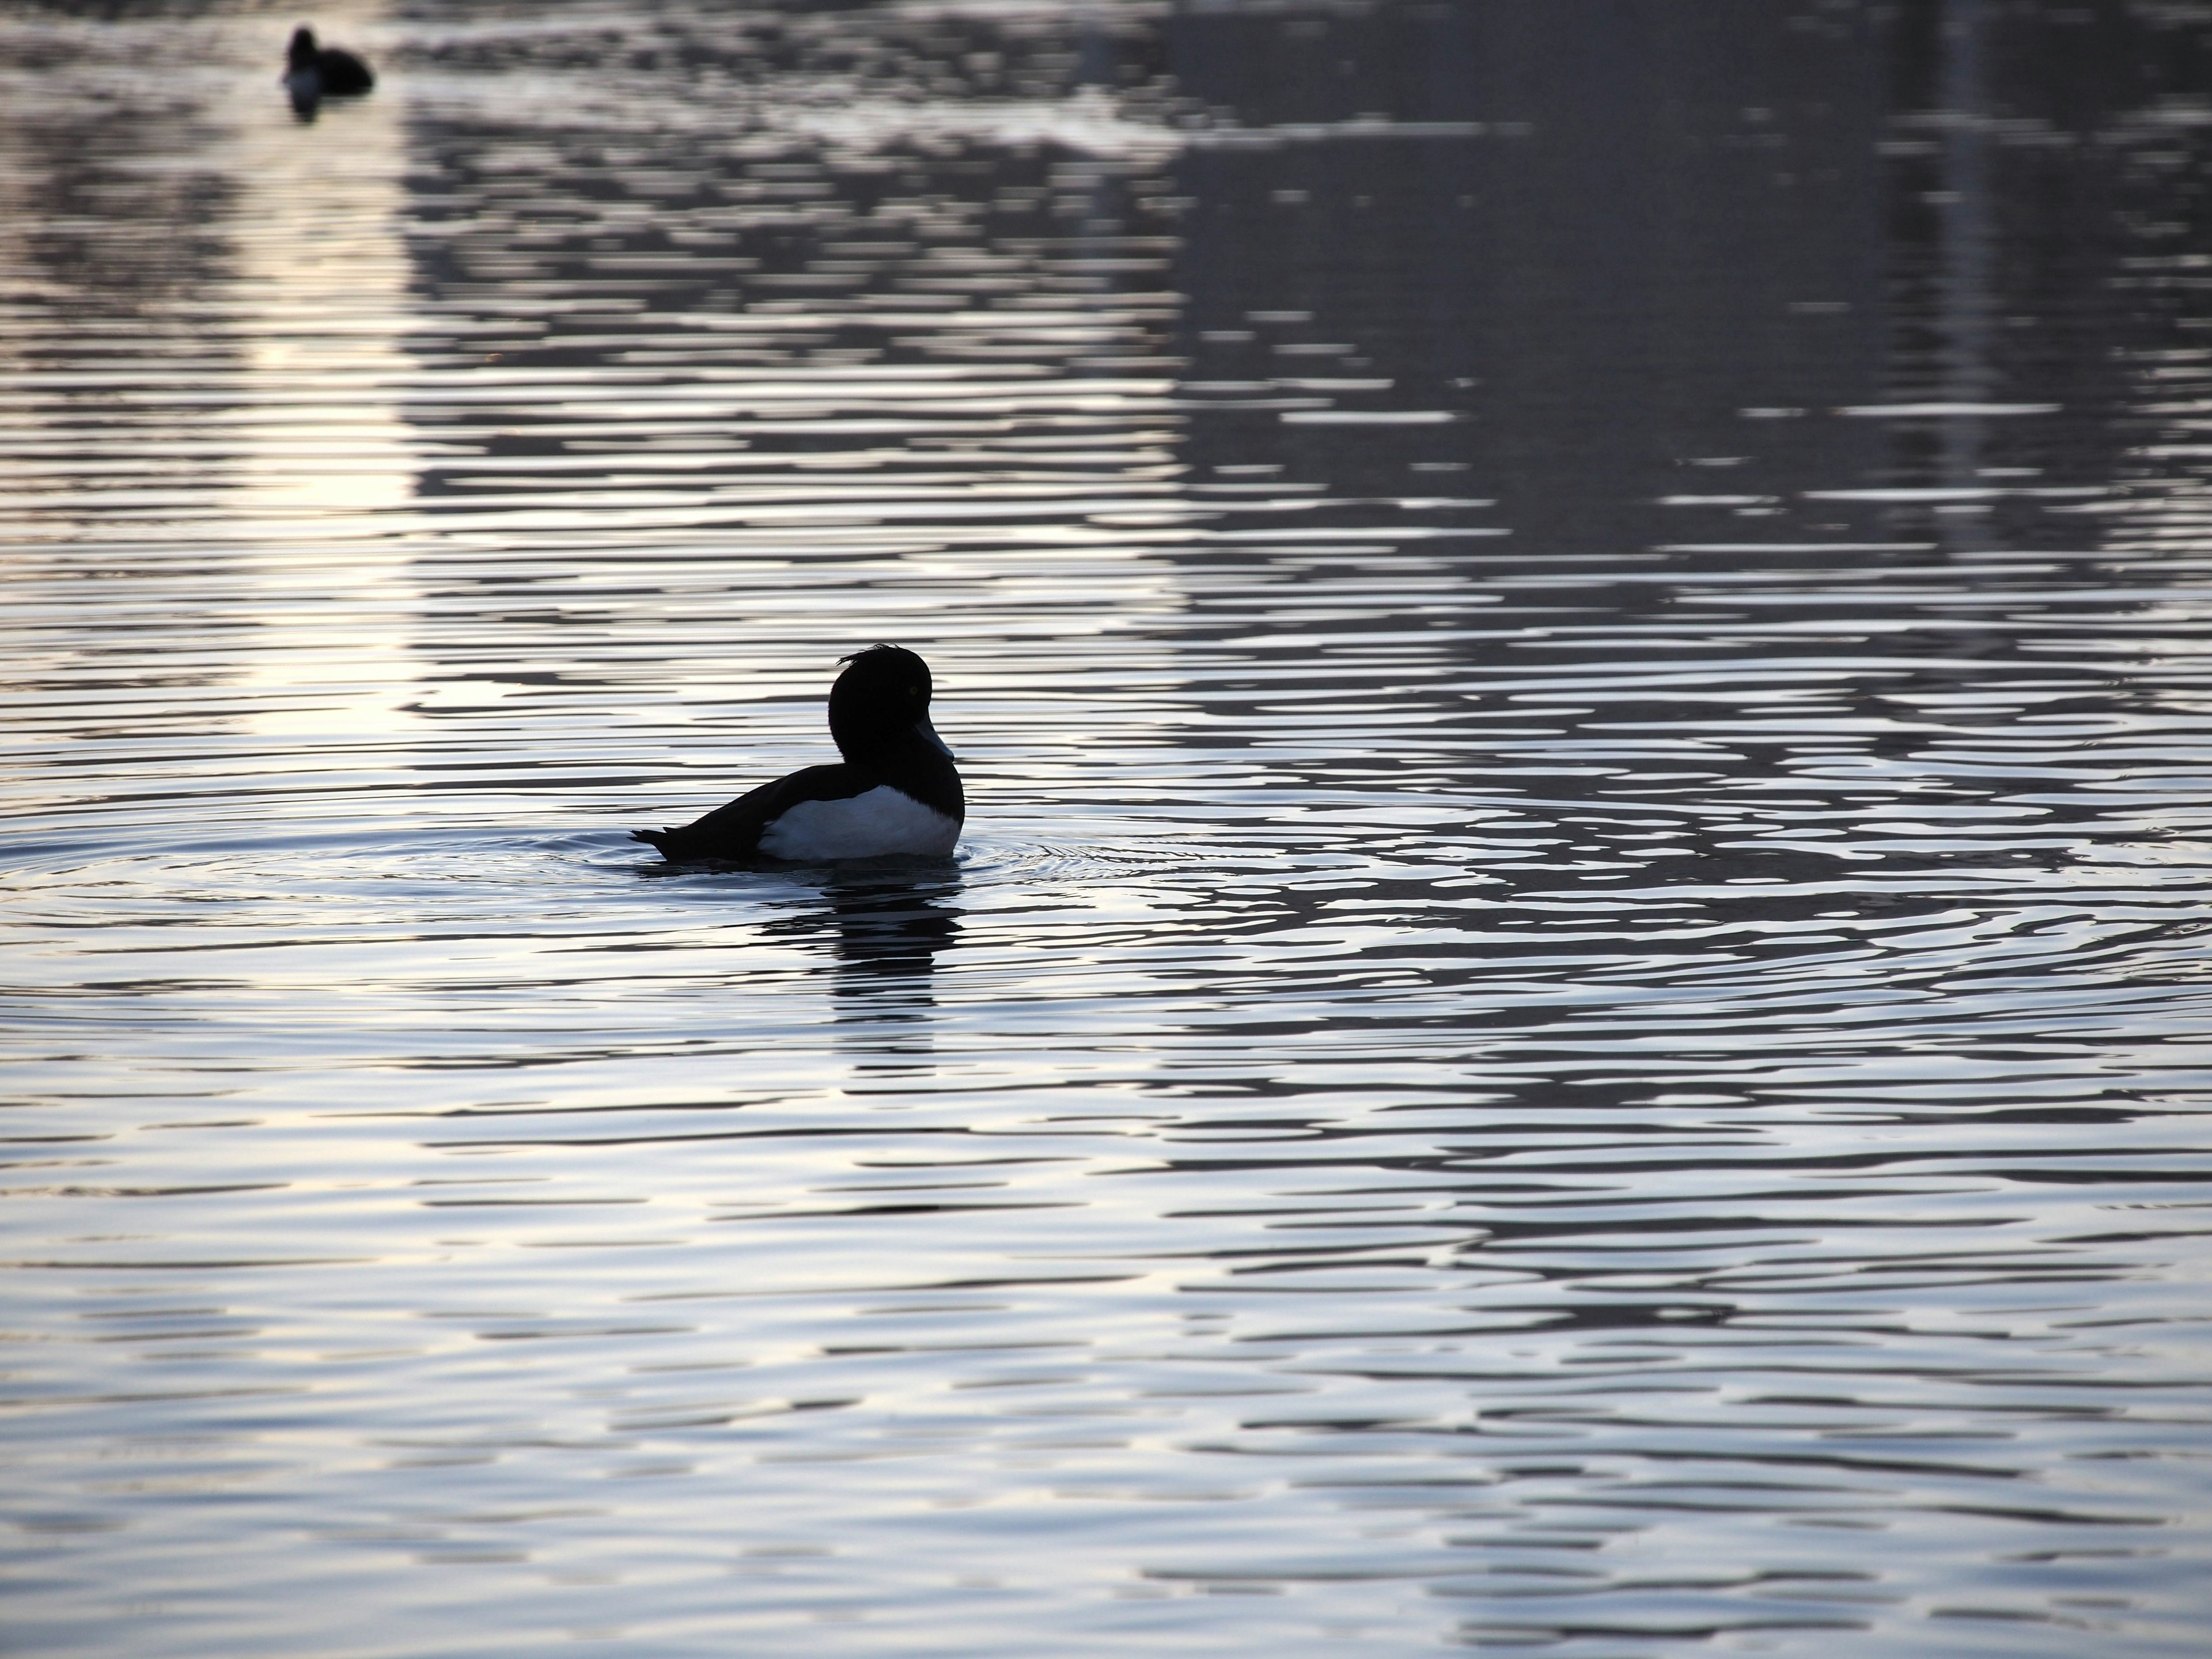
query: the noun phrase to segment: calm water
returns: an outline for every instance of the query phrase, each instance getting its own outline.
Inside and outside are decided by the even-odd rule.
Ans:
[[[383,73],[374,96],[295,123],[274,82],[292,11],[18,5],[0,20],[0,670],[6,680],[2,1649],[30,1656],[928,1655],[1350,1654],[2200,1655],[2212,1637],[2212,45],[2188,7],[1813,3],[721,6],[420,3],[318,14]],[[957,866],[671,874],[626,839],[828,752],[821,704],[839,653],[883,639],[925,651],[971,802]]]

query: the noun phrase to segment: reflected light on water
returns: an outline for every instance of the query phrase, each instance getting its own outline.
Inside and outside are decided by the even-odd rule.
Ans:
[[[261,567],[237,613],[255,643],[236,693],[246,731],[313,748],[347,740],[387,745],[416,723],[416,621],[424,600],[401,529],[422,463],[401,401],[416,367],[402,344],[410,329],[410,266],[404,243],[406,92],[404,82],[379,98],[331,104],[316,115],[325,129],[307,143],[297,131],[274,125],[258,100],[234,110],[242,125],[230,156],[240,193],[229,229],[234,276],[216,305],[239,346],[238,388],[217,399],[246,416],[230,428],[229,487],[210,516],[246,543],[234,556],[241,574]],[[340,560],[302,555],[301,543],[354,542]]]

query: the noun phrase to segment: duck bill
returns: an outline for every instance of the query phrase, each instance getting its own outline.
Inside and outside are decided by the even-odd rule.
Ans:
[[[949,759],[956,758],[949,748],[935,731],[927,718],[918,721],[915,728],[919,734]]]

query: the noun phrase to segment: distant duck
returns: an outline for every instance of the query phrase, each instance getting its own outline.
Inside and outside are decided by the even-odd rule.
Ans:
[[[768,860],[814,863],[901,854],[945,857],[956,847],[965,816],[963,789],[953,757],[929,724],[932,675],[919,654],[881,643],[848,657],[829,697],[828,720],[842,763],[808,767],[768,783],[683,828],[633,831],[633,839],[650,843],[669,861]]]
[[[312,28],[304,25],[296,27],[287,50],[287,71],[282,80],[296,113],[310,119],[322,98],[353,96],[367,94],[375,83],[373,71],[359,56],[341,48],[319,46]]]

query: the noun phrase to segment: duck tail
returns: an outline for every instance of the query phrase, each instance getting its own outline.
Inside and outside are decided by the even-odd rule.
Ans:
[[[665,859],[669,856],[665,841],[676,832],[667,830],[640,830],[631,831],[631,840],[649,844]]]

